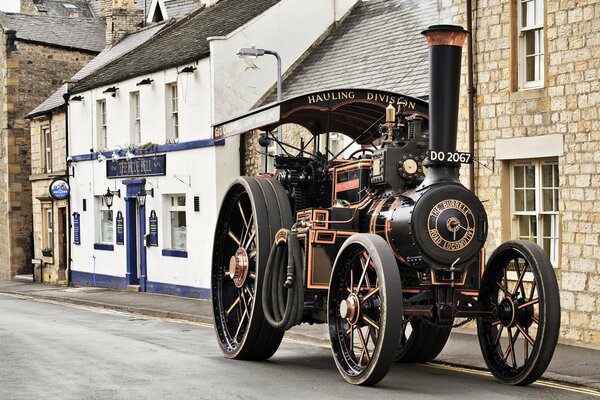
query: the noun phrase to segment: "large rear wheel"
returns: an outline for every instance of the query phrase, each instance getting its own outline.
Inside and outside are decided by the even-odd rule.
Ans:
[[[291,210],[285,191],[276,180],[250,177],[240,177],[235,180],[227,191],[218,218],[214,242],[211,282],[214,324],[219,344],[226,357],[240,359],[267,359],[275,353],[282,339],[284,331],[271,327],[265,319],[261,305],[262,280],[269,252],[276,232],[283,227],[290,228],[292,224]]]
[[[482,305],[492,307],[495,311],[493,317],[483,317],[478,320],[478,335],[483,356],[488,367],[497,380],[507,384],[524,385],[532,383],[542,375],[550,362],[556,346],[560,324],[560,305],[557,281],[550,261],[541,248],[532,242],[524,241],[512,241],[503,244],[491,255],[482,280],[479,299]]]
[[[355,234],[344,243],[336,259],[331,277],[328,299],[328,320],[330,337],[334,359],[339,371],[347,382],[358,385],[371,385],[377,383],[386,375],[394,360],[394,352],[398,343],[402,320],[401,281],[394,255],[385,241],[379,236],[368,234]]]

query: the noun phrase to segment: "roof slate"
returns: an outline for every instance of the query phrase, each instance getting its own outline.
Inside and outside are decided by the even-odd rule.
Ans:
[[[48,16],[70,17],[73,13],[77,13],[79,18],[93,18],[94,14],[87,0],[39,0],[34,2],[34,6],[41,12],[46,12]]]
[[[126,36],[113,46],[105,48],[100,54],[87,64],[70,79],[72,81],[80,80],[114,60],[129,52],[152,38],[155,34],[168,25],[167,23],[161,23],[144,29]],[[65,104],[63,95],[67,93],[67,85],[65,84],[41,104],[26,116],[30,118],[45,114],[64,105]]]
[[[179,18],[184,16],[188,14],[202,5],[201,0],[171,0],[173,1],[165,2],[165,6],[167,10],[167,14],[169,18]]]
[[[58,46],[73,49],[94,52],[100,52],[105,46],[105,23],[104,19],[72,18],[59,17],[40,15],[34,15],[10,13],[4,13],[5,21],[8,26],[4,26],[4,29],[11,29],[16,31],[16,38],[20,40]]]
[[[250,1],[228,0],[221,0],[212,6],[199,9],[174,23],[147,42],[114,62],[95,72],[71,88],[69,92],[78,92],[128,79],[169,68],[194,62],[209,55],[209,48],[208,37],[226,35],[241,26],[258,16],[281,0],[254,0]]]
[[[438,22],[437,0],[371,0],[359,3],[337,29],[318,46],[283,82],[282,98],[290,98],[304,93],[341,87],[364,88],[373,88],[391,91],[417,97],[427,96],[428,90],[428,46],[420,32],[430,25]],[[275,93],[271,93],[265,102],[276,101]]]

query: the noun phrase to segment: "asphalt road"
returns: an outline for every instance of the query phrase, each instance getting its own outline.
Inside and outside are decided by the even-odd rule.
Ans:
[[[0,399],[287,399],[346,399],[351,398],[404,399],[428,399],[435,398],[462,399],[469,397],[489,399],[569,399],[598,398],[586,390],[543,382],[529,387],[511,387],[500,384],[482,372],[429,365],[395,365],[385,379],[374,388],[355,387],[344,382],[337,372],[329,349],[286,340],[274,357],[266,362],[244,362],[225,359],[219,351],[212,327],[155,319],[124,313],[41,302],[0,295]]]

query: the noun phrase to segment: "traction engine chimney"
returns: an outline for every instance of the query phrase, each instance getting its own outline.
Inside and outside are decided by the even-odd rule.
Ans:
[[[456,152],[457,142],[457,132],[460,76],[462,47],[466,38],[469,33],[461,27],[456,25],[433,25],[421,33],[426,37],[430,48],[429,52],[430,65],[429,113],[430,123],[429,148],[430,152],[441,152],[445,155],[449,152]],[[458,168],[461,164],[438,160],[429,160],[427,165],[430,169],[430,173],[423,183],[422,187],[441,181],[458,181]]]

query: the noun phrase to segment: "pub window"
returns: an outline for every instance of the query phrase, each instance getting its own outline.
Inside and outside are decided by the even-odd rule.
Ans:
[[[514,162],[511,169],[512,202],[512,237],[515,239],[532,241],[541,246],[556,268],[558,264],[559,230],[559,212],[558,203],[559,185],[558,164],[557,160],[531,160]]]
[[[185,194],[166,195],[166,206],[168,212],[167,241],[166,239],[167,248],[174,250],[186,251],[187,247],[187,229],[186,206],[186,198]]]
[[[42,247],[45,249],[51,249],[53,246],[53,212],[51,203],[42,204]]]
[[[130,138],[132,144],[141,144],[141,126],[140,103],[140,95],[139,91],[130,93],[130,119],[131,123]]]
[[[166,95],[167,99],[166,103],[167,107],[167,138],[170,139],[175,140],[179,139],[179,124],[178,101],[178,92],[177,83],[167,85]]]
[[[43,127],[42,130],[42,145],[43,151],[42,158],[43,162],[44,172],[48,173],[52,173],[52,141],[51,132],[49,127]]]
[[[518,64],[519,88],[524,89],[542,87],[544,79],[544,0],[517,0],[518,30],[517,28],[518,40]]]
[[[106,100],[102,99],[103,100],[98,100],[97,105],[97,119],[98,145],[98,149],[101,150],[107,146],[107,121],[106,104]]]
[[[96,196],[97,208],[97,212],[98,218],[100,222],[97,226],[98,227],[97,236],[97,242],[99,243],[112,244],[114,237],[114,221],[113,210],[109,209],[106,205],[104,200],[104,196]]]

